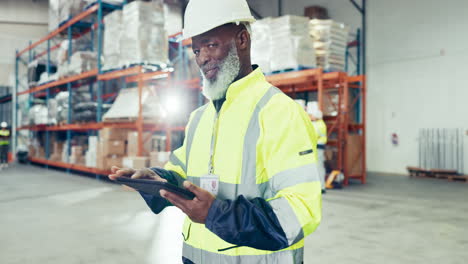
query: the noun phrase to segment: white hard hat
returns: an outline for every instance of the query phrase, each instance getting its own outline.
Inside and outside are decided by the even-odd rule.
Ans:
[[[319,102],[313,101],[307,103],[307,113],[312,115],[316,118],[318,119],[322,119],[323,117],[323,113],[320,111],[318,103]]]
[[[7,126],[8,126],[6,122],[2,122],[1,124],[1,128],[7,128]]]
[[[255,22],[255,18],[251,14],[248,4],[245,0],[190,0],[185,11],[183,35],[184,39],[187,39],[202,34],[222,25],[230,23],[237,23],[246,22],[250,23]]]

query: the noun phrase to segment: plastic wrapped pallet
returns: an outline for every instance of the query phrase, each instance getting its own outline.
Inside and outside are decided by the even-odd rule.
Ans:
[[[272,19],[270,23],[271,37],[271,47],[273,54],[271,57],[271,70],[276,71],[293,68],[293,69],[303,67],[311,68],[316,66],[315,53],[312,40],[309,34],[309,19],[305,17],[288,15]]]
[[[271,21],[271,18],[266,18],[257,21],[251,25],[252,33],[252,45],[251,52],[252,62],[259,65],[263,72],[271,72],[270,61],[271,56],[272,58],[271,41],[271,29],[270,25]]]
[[[128,4],[123,7],[122,18],[123,32],[120,44],[121,62],[120,64],[126,66],[134,64],[145,64],[158,65],[162,68],[166,68],[168,61],[168,39],[164,24],[165,24],[163,7],[161,3],[136,1]]]
[[[62,23],[82,12],[86,5],[86,2],[82,0],[59,0],[59,22]]]
[[[122,11],[116,10],[109,14],[104,17],[105,29],[104,33],[103,62],[103,70],[108,70],[113,69],[119,67],[120,55],[120,44],[122,32]]]
[[[49,0],[48,19],[48,31],[50,32],[58,28],[60,22],[59,13],[59,6],[61,1],[64,1],[62,0]]]
[[[182,12],[183,14],[182,7],[179,1],[179,3],[166,3],[164,4],[165,26],[166,31],[168,35],[173,35],[178,33],[182,31]]]
[[[33,125],[37,125],[48,124],[48,109],[45,105],[41,104],[37,104],[37,105],[32,106],[29,112],[30,124]]]
[[[344,71],[345,65],[345,56],[349,33],[349,27],[341,23],[338,23],[329,19],[325,20],[315,19],[310,20],[310,34],[314,41],[314,46],[317,56],[317,64],[325,70],[330,71]]]
[[[84,51],[78,51],[73,54],[70,59],[70,62],[68,66],[68,72],[67,70],[68,75],[75,75],[89,71],[97,68],[97,54],[96,52]]]
[[[91,97],[89,93],[87,92],[80,92],[78,89],[73,91],[72,96],[72,105],[70,106],[68,102],[69,97],[69,93],[64,91],[65,92],[59,92],[56,96],[55,98],[57,106],[56,111],[56,120],[58,124],[62,123],[66,123],[68,119],[68,115],[69,109],[71,106],[72,108],[76,105],[80,103],[86,102],[90,102],[91,101]],[[72,123],[74,119],[76,114],[76,113],[72,111]]]
[[[117,97],[112,106],[109,110],[103,117],[104,122],[135,121],[138,117],[139,108],[138,105],[138,88],[129,88],[120,91]],[[165,116],[164,115],[158,96],[152,95],[145,88],[142,93],[142,97],[143,117],[147,120],[151,120],[155,123]]]
[[[58,78],[65,77],[71,75],[74,72],[80,71],[76,69],[85,59],[89,58],[94,57],[94,61],[89,61],[87,68],[88,67],[97,67],[96,63],[97,63],[96,52],[91,52],[88,50],[92,50],[93,46],[96,46],[96,43],[91,42],[91,35],[87,34],[79,38],[72,40],[71,46],[73,47],[71,51],[72,55],[70,58],[70,64],[68,63],[68,59],[69,41],[67,40],[62,41],[57,52],[56,62],[57,64],[57,70]],[[77,54],[77,52],[86,52],[82,54]],[[73,62],[72,60],[74,55],[75,57]],[[94,55],[91,54],[94,53]]]

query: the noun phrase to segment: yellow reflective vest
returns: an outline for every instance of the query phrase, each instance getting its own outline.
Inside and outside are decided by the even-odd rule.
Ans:
[[[201,107],[192,113],[187,128],[183,146],[173,152],[164,169],[180,174],[179,183],[186,179],[198,185],[201,178],[209,173],[210,156],[212,157],[213,173],[219,177],[219,191],[215,202],[232,201],[239,199],[260,199],[266,203],[279,222],[284,233],[286,246],[276,251],[263,250],[252,247],[232,244],[224,240],[210,230],[208,224],[197,224],[186,218],[183,230],[184,241],[183,256],[196,264],[213,263],[301,263],[303,259],[304,238],[315,230],[321,221],[321,188],[317,168],[315,131],[306,112],[290,98],[267,82],[259,67],[258,68],[247,76],[231,84],[226,95],[226,100],[218,113],[211,102]],[[242,223],[240,219],[222,227],[234,234]],[[213,205],[208,218],[216,219],[215,215],[211,216]]]
[[[0,129],[0,141],[0,145],[9,145],[9,140],[7,139],[2,139],[1,137],[8,138],[10,136],[10,132],[11,131],[7,130]]]
[[[325,145],[327,142],[327,127],[323,119],[319,119],[321,120],[312,121],[312,123],[315,129],[315,131],[317,135],[317,144],[321,145]]]

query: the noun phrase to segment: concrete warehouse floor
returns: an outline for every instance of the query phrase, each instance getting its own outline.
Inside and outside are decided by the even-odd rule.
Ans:
[[[46,263],[50,264],[99,263],[179,263],[181,242],[180,227],[183,215],[176,208],[166,209],[162,215],[153,215],[138,194],[126,190],[118,185],[84,176],[70,175],[54,170],[47,170],[39,167],[19,165],[0,172],[0,263]],[[343,190],[331,190],[324,196],[323,207],[324,216],[322,224],[317,231],[306,239],[305,263],[466,263],[468,243],[468,185],[432,179],[411,179],[407,177],[370,174],[367,185],[355,184]]]

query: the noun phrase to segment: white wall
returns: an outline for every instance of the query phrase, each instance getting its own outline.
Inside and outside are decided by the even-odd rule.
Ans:
[[[367,116],[367,166],[369,171],[375,171],[395,173],[405,173],[406,165],[418,165],[418,128],[468,128],[468,81],[468,0],[451,0],[443,2],[436,0],[367,0],[367,75],[368,79]],[[360,15],[348,0],[283,0],[283,14],[303,15],[303,7],[316,4],[327,7],[332,18],[338,21],[351,25],[353,29],[360,27]],[[251,6],[264,16],[277,16],[277,0],[250,0]],[[391,143],[391,133],[398,133],[400,145],[395,148]]]
[[[23,50],[27,45],[30,40],[35,41],[47,34],[48,12],[48,0],[0,0],[0,41],[1,45],[0,54],[0,85],[11,85],[10,80],[14,73],[14,58],[16,49]]]
[[[406,165],[417,165],[418,146],[417,137],[419,128],[451,128],[468,126],[468,113],[466,101],[468,97],[468,29],[468,0],[453,0],[442,2],[435,0],[395,0],[391,1],[381,0],[368,1],[368,110],[368,170],[375,171],[404,173]],[[399,133],[400,145],[396,147],[391,146],[390,137],[393,132]]]

